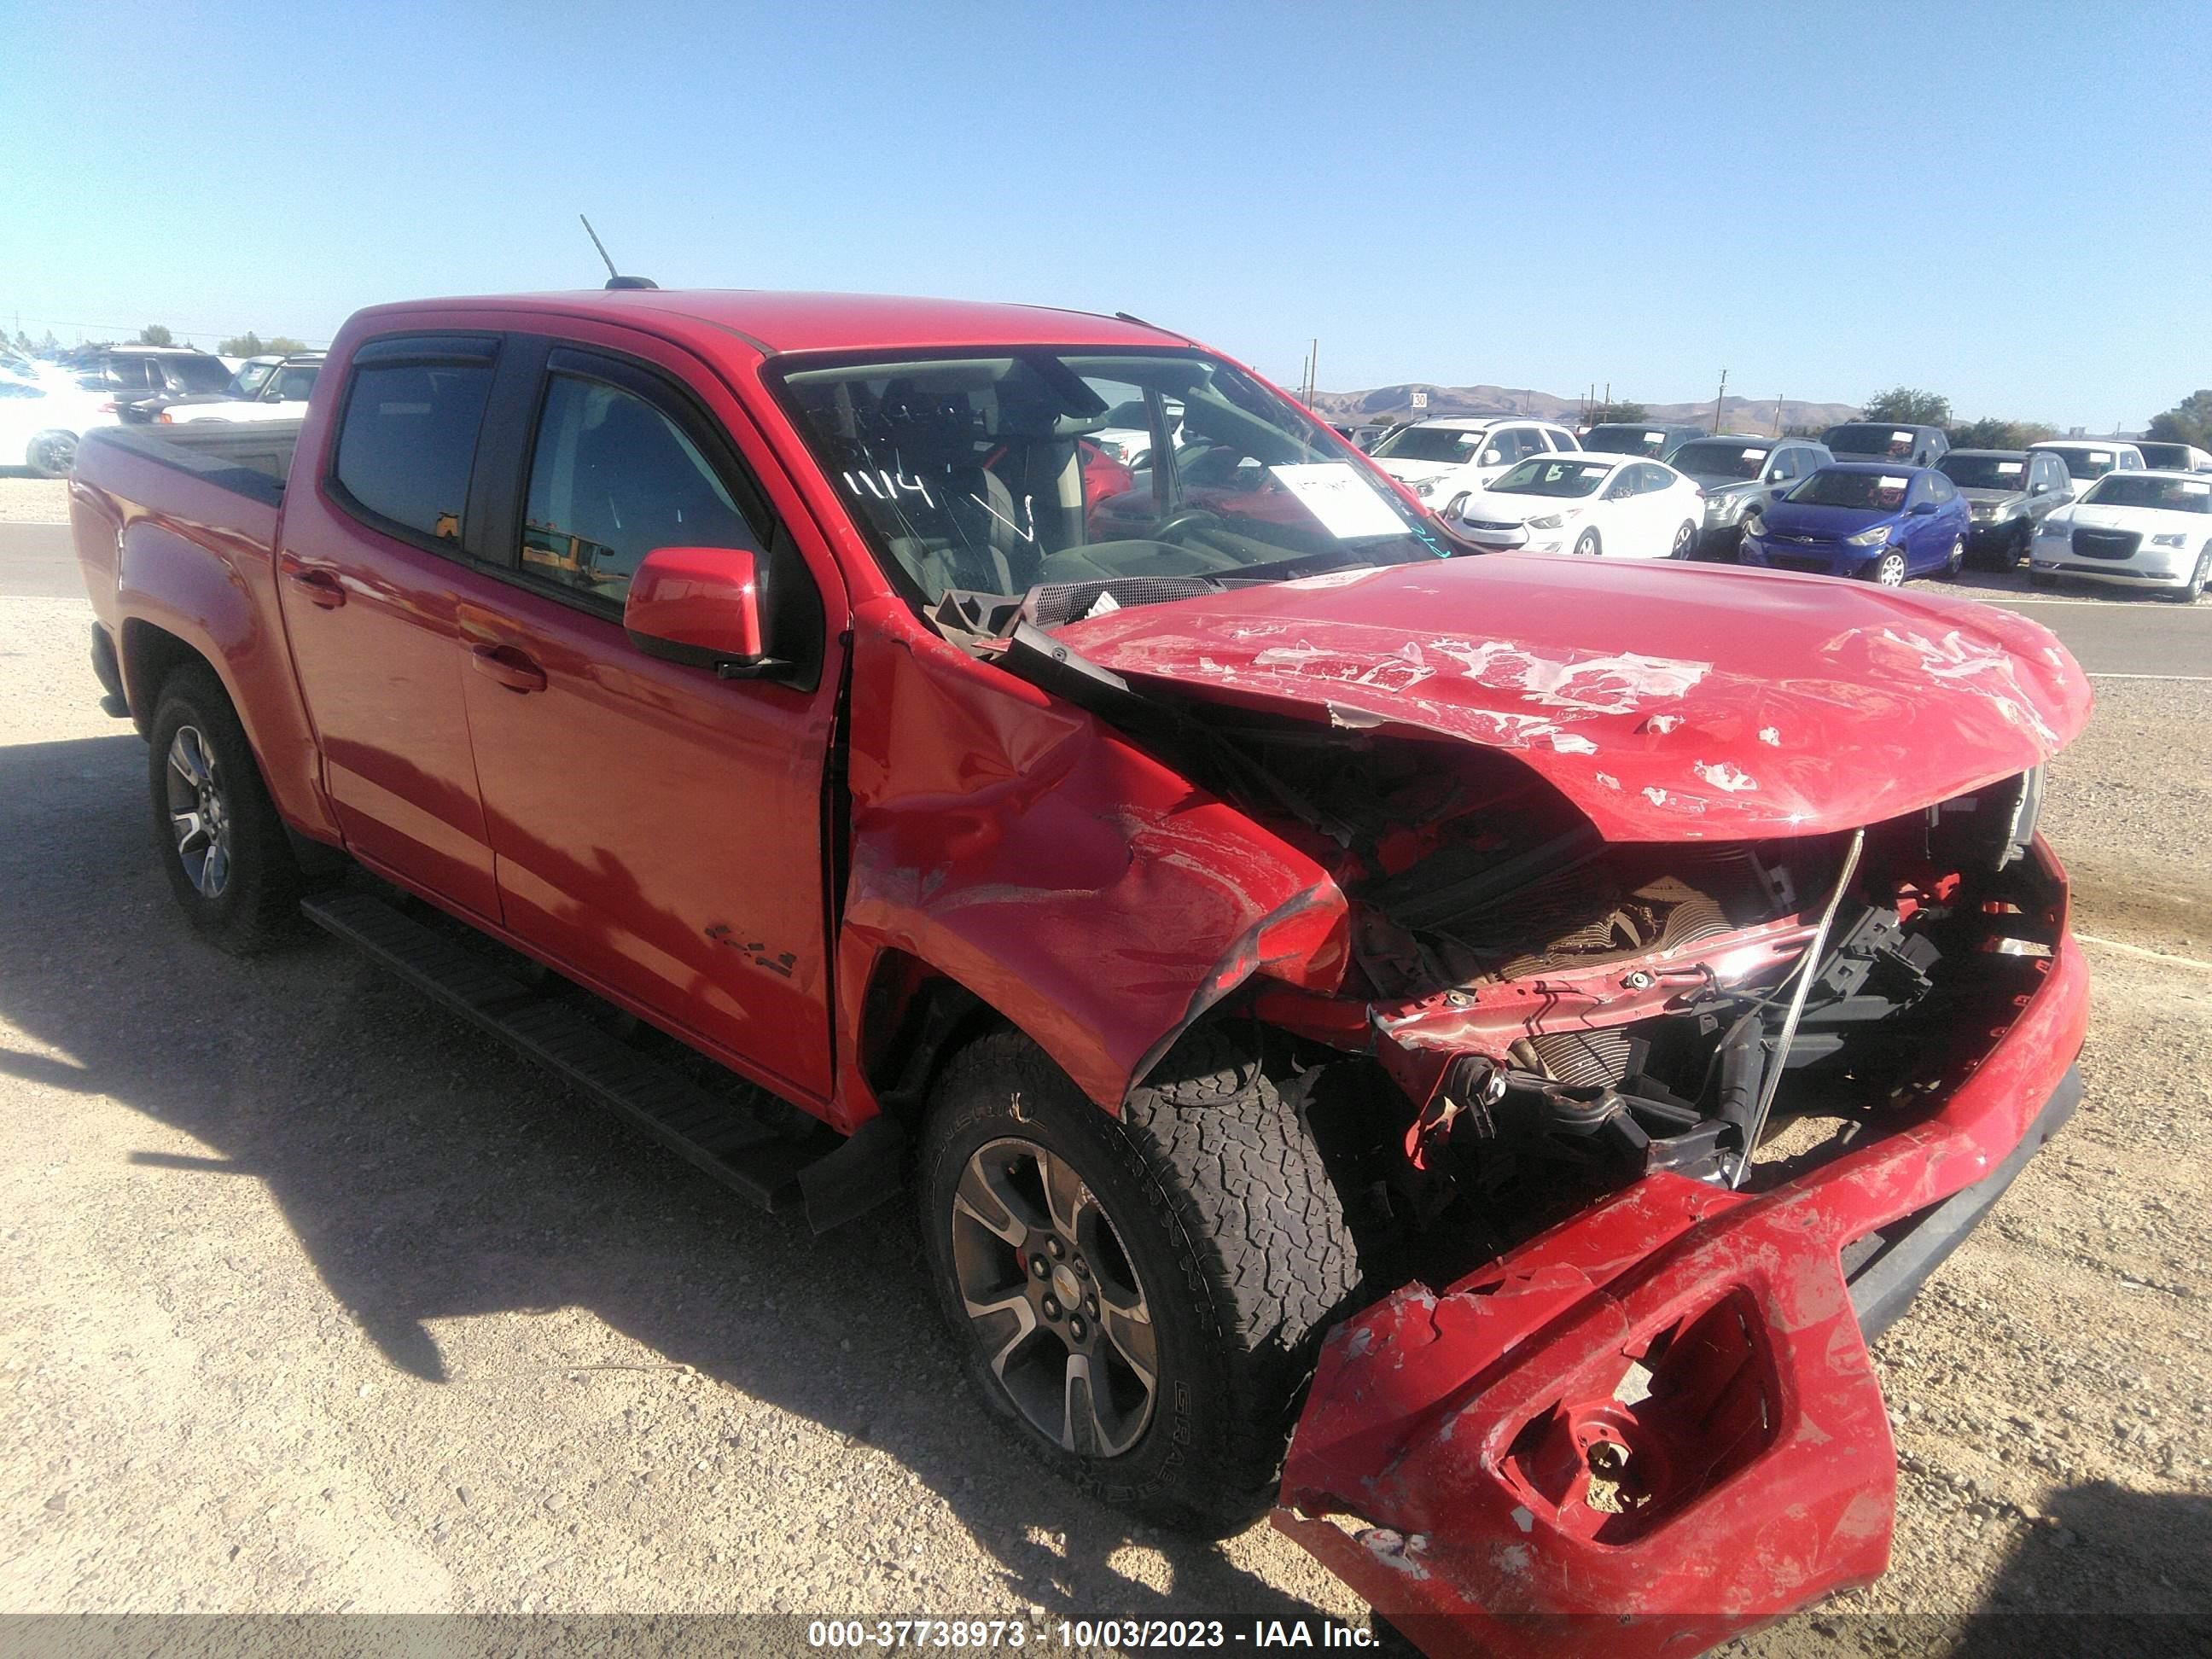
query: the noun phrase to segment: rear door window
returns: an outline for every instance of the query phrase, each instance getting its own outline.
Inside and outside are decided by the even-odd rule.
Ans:
[[[441,550],[459,549],[480,427],[491,386],[496,340],[487,337],[429,337],[370,342],[354,358],[331,479],[343,504],[375,526]]]

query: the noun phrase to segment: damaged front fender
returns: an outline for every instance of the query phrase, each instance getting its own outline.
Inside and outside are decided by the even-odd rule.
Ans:
[[[850,721],[851,864],[839,945],[841,1025],[856,1032],[872,963],[884,949],[902,950],[953,979],[1023,1029],[1097,1103],[1112,1109],[1196,1017],[1255,973],[1325,994],[1340,985],[1349,957],[1347,901],[1328,873],[1313,860],[1135,746],[1099,720],[955,648],[887,603],[856,615]]]

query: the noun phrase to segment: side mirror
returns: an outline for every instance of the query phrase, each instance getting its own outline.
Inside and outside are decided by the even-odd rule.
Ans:
[[[646,654],[688,665],[711,668],[722,678],[762,678],[786,665],[769,657],[756,554],[749,550],[708,547],[664,547],[649,551],[634,574],[624,607],[623,625],[632,642]]]
[[[1911,507],[1908,510],[1908,516],[1927,516],[1934,514],[1937,509],[1935,503],[1923,501]]]

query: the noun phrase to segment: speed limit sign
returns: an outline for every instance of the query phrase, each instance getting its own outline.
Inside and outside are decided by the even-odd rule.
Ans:
[[[1428,393],[1425,391],[1415,391],[1411,395],[1411,406],[1416,410],[1425,410],[1428,404]]]

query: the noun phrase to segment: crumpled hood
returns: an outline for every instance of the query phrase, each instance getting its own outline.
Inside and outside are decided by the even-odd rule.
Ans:
[[[1490,556],[1344,573],[1123,610],[1055,629],[1057,637],[1097,664],[1138,681],[1170,682],[1188,694],[1362,727],[1401,726],[1511,753],[1561,791],[1610,840],[1668,841],[1804,836],[1872,823],[1983,786],[2043,763],[2080,732],[2092,705],[2087,679],[2050,632],[2016,615],[1966,601],[1742,568]]]

